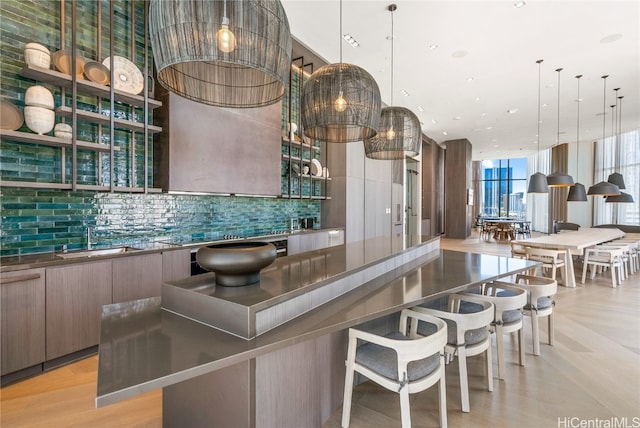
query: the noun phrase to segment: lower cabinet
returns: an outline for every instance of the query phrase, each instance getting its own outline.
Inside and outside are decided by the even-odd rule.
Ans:
[[[0,276],[1,358],[1,374],[3,375],[45,362],[45,269],[31,269],[4,273]]]
[[[101,306],[112,303],[112,260],[82,263],[46,269],[46,359],[49,360],[97,345],[99,341],[101,314]]]
[[[144,298],[160,296],[161,285],[163,278],[163,259],[162,254],[158,253],[119,258],[113,260],[113,303],[125,302]]]
[[[287,255],[293,255],[344,244],[344,231],[339,229],[332,230],[323,230],[315,232],[306,232],[289,236],[288,240]]]
[[[175,250],[164,252],[162,254],[162,280],[163,282],[183,279],[191,275],[191,249],[182,249],[180,250]]]

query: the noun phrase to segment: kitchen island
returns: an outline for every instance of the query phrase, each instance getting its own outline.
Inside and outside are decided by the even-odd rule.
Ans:
[[[379,273],[350,290],[249,339],[207,325],[163,308],[161,297],[104,306],[101,330],[100,353],[96,404],[100,407],[158,388],[163,387],[163,420],[165,426],[302,427],[320,426],[342,402],[347,329],[368,321],[383,319],[401,310],[450,292],[460,291],[471,285],[527,270],[538,263],[518,259],[440,250],[439,238],[422,240],[409,248],[396,248],[381,241],[370,240],[278,259],[275,268],[280,270],[316,260],[315,271],[323,273],[307,285],[313,291],[318,281],[328,285],[351,274],[351,281],[356,281],[360,273],[372,269]],[[287,291],[286,283],[279,287]]]

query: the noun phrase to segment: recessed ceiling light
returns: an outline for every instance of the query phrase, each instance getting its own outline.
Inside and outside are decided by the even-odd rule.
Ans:
[[[407,96],[409,96],[408,90],[407,92],[405,89],[402,89],[401,91],[402,95]]]
[[[545,103],[541,106],[544,107],[548,107],[548,105],[549,104]]]
[[[487,130],[490,130],[494,128],[491,126],[486,127]]]
[[[454,58],[460,58],[464,57],[468,55],[468,52],[464,50],[459,50],[454,52],[453,52],[451,56]]]
[[[622,38],[622,34],[616,33],[612,34],[611,34],[604,37],[600,40],[600,43],[611,43],[616,41]]]
[[[507,113],[510,114],[514,114],[518,112],[518,108],[515,108],[507,110]]]
[[[437,120],[436,119],[432,119],[431,121],[433,124],[437,124]]]
[[[579,98],[575,100],[575,102],[579,102],[578,103],[583,101],[585,99],[583,98]]]
[[[481,100],[481,98],[480,97],[476,97],[475,100],[477,102]]]
[[[474,77],[467,77],[466,81],[467,80],[469,82],[470,82],[474,81]]]
[[[526,5],[526,2],[524,1],[519,1],[514,3],[513,2],[513,7],[517,9],[518,8],[520,8]]]
[[[436,44],[430,44],[429,46],[428,44],[428,49],[433,50],[437,49],[438,47],[438,45]]]
[[[456,116],[452,119],[455,120],[461,120],[461,117],[460,116]]]
[[[481,117],[486,117],[487,115],[487,114],[483,112],[482,114],[481,112]]]
[[[417,106],[417,107],[420,112],[423,112],[424,110],[424,108],[420,105]]]
[[[348,44],[354,48],[356,48],[360,45],[359,44],[353,36],[349,34],[344,34],[343,37],[344,40],[347,41]]]
[[[446,136],[449,134],[445,131],[443,131],[442,134]]]
[[[496,144],[492,146],[495,148],[498,148],[499,146],[500,145]]]

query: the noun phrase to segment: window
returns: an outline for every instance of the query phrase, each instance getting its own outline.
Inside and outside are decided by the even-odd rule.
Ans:
[[[606,203],[603,197],[594,197],[594,225],[603,224],[623,224],[636,225],[640,224],[640,129],[632,132],[621,134],[619,140],[614,136],[598,141],[596,145],[594,182],[607,181],[609,175],[615,172],[621,173],[625,182],[625,188],[621,191],[633,196],[634,203]]]
[[[511,217],[525,219],[526,213],[527,158],[488,160],[482,161],[481,172],[481,180],[479,187],[480,194],[479,198],[481,206],[478,213],[485,217]]]

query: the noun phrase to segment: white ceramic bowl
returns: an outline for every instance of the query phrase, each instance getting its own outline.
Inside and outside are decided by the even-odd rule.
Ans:
[[[72,138],[72,128],[69,124],[63,123],[59,123],[55,125],[54,130],[54,136],[60,138],[71,140]]]
[[[53,110],[35,106],[26,106],[24,109],[25,124],[34,132],[41,135],[49,132],[53,129],[55,120],[55,114]]]
[[[25,57],[25,64],[50,69],[51,59],[51,55],[49,50],[44,46],[38,43],[31,42],[26,44],[24,53]]]
[[[25,105],[29,106],[33,106],[40,107],[52,110],[54,109],[54,99],[52,94],[46,87],[35,85],[28,88],[25,93]]]

